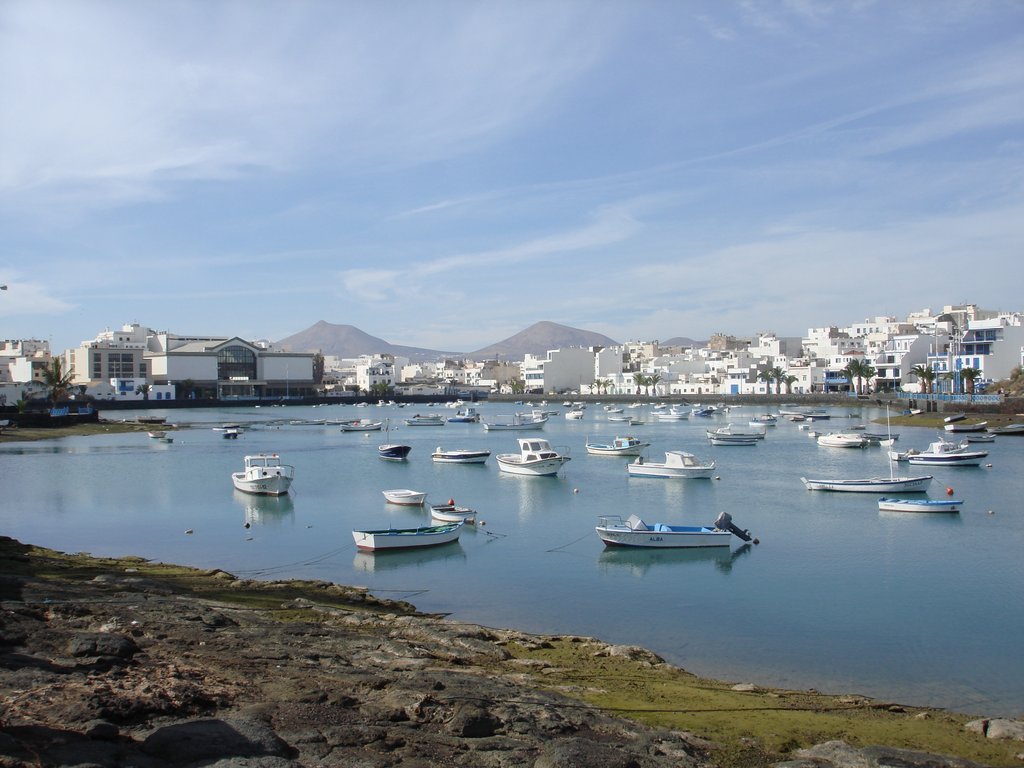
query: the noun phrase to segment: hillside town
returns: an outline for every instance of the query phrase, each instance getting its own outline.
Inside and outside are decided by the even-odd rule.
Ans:
[[[344,358],[310,350],[279,348],[269,341],[217,336],[187,336],[153,330],[137,323],[101,332],[77,347],[56,353],[44,339],[0,340],[0,407],[39,400],[155,401],[192,400],[287,400],[297,398],[401,395],[479,397],[497,394],[639,395],[693,397],[770,394],[851,393],[925,393],[939,397],[999,397],[989,388],[1019,371],[1024,363],[1024,313],[983,309],[968,303],[912,312],[904,318],[876,317],[845,326],[810,327],[804,337],[786,337],[763,331],[748,339],[718,333],[702,345],[682,346],[642,340],[607,346],[567,346],[524,354],[522,358],[477,360],[449,356],[424,363],[386,352]]]

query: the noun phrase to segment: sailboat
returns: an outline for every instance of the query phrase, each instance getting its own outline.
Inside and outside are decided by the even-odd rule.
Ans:
[[[387,418],[385,428],[386,436],[385,438],[386,442],[378,446],[378,452],[381,459],[392,461],[405,461],[412,448],[408,445],[392,443],[389,441],[390,419]]]
[[[801,480],[808,490],[816,490],[850,492],[891,493],[926,492],[933,478],[932,476],[913,477],[909,476],[897,477],[894,473],[892,459],[890,455],[889,460],[890,478],[878,477],[859,479],[842,479],[830,480],[824,479],[814,480],[801,477]],[[891,441],[891,432],[889,428],[889,412],[887,406],[887,433]]]

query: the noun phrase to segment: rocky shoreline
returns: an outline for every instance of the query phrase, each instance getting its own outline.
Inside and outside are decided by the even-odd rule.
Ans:
[[[726,719],[750,718],[737,739],[692,728],[651,724],[668,711],[652,688],[638,693],[647,706],[600,707],[588,702],[613,690],[621,673],[628,686],[663,685],[687,675],[643,649],[615,647],[589,638],[554,638],[486,628],[419,613],[409,604],[378,599],[359,589],[317,582],[246,582],[220,571],[202,572],[134,559],[110,560],[63,554],[0,538],[0,696],[0,766],[198,766],[279,768],[305,766],[430,766],[644,768],[662,766],[934,766],[1011,765],[1020,763],[1024,723],[980,721],[866,701],[787,699],[784,693],[723,685],[722,693],[738,702],[715,705]],[[756,729],[769,701],[776,711],[822,713],[803,741],[790,735],[781,744]],[[856,734],[855,716],[902,729],[915,735],[917,748],[854,746],[838,738]],[[698,708],[672,694],[667,698],[684,713]],[[630,718],[609,714],[616,708],[634,712]],[[933,741],[937,751],[962,757],[940,757],[927,748]],[[702,692],[714,685],[688,678]],[[1000,728],[1010,731],[997,741],[990,737]],[[838,728],[827,718],[842,713]]]

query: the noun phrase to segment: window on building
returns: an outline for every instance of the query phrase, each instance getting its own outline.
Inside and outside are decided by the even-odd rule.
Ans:
[[[223,349],[218,354],[218,380],[222,381],[229,380],[253,380],[257,379],[256,368],[256,356],[252,351],[239,345],[234,345]]]

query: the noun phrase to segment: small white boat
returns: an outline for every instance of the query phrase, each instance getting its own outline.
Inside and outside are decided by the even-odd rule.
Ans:
[[[667,410],[657,411],[656,416],[658,421],[678,421],[688,419],[690,415],[690,411],[679,408],[675,406],[673,406]]]
[[[496,459],[500,470],[512,474],[535,476],[555,476],[560,469],[571,458],[553,450],[547,440],[530,438],[520,438],[518,442],[520,447],[520,453],[497,454]]]
[[[443,522],[463,522],[469,524],[475,523],[476,511],[473,509],[455,504],[454,499],[449,499],[447,504],[431,505],[431,518]]]
[[[966,439],[968,443],[990,443],[995,441],[996,434],[989,432],[980,432],[978,433],[972,433],[967,435]]]
[[[845,433],[830,433],[817,437],[817,442],[819,446],[841,448],[863,448],[869,443],[862,435],[850,432]]]
[[[483,464],[491,454],[490,450],[453,449],[445,450],[439,445],[432,454],[432,460],[436,463],[475,464]]]
[[[665,461],[660,463],[645,462],[642,457],[638,457],[634,462],[627,464],[627,472],[629,476],[642,477],[696,479],[711,478],[716,466],[714,461],[704,462],[698,460],[692,453],[676,450],[665,452]]]
[[[151,438],[156,439],[166,438],[166,431],[160,430],[153,430],[148,432],[148,436]]]
[[[955,443],[942,439],[929,443],[928,449],[909,456],[907,460],[910,464],[923,465],[956,466],[978,466],[989,452],[981,450],[970,450],[967,442]]]
[[[356,530],[352,531],[355,544],[359,550],[376,552],[381,551],[407,549],[440,545],[450,543],[458,540],[463,523],[457,522],[438,525],[403,529]]]
[[[277,454],[255,454],[244,457],[244,471],[232,473],[232,481],[235,488],[246,493],[277,496],[287,494],[294,478],[294,466],[282,464]]]
[[[948,432],[965,433],[969,433],[984,432],[987,427],[987,421],[977,422],[967,422],[960,421],[952,423],[948,423],[944,425],[944,430]]]
[[[880,511],[923,512],[958,512],[964,500],[948,499],[908,499],[883,497],[878,500],[878,507]]]
[[[776,426],[777,422],[777,417],[771,414],[761,414],[750,419],[748,423],[752,427],[757,427]]]
[[[368,419],[358,419],[344,422],[339,425],[342,432],[355,432],[378,431],[382,429],[383,425],[383,421],[376,421]]]
[[[430,414],[424,415],[416,414],[415,416],[405,419],[406,426],[443,426],[446,420],[441,415],[435,414]]]
[[[683,526],[660,523],[648,524],[634,514],[624,520],[619,516],[601,516],[595,530],[607,547],[675,548],[688,548],[729,546],[733,534],[745,541],[752,540],[749,532],[734,526],[729,515],[723,512],[712,526]]]
[[[640,439],[630,436],[616,436],[611,443],[586,443],[586,449],[588,453],[593,455],[614,456],[639,456],[641,452],[644,448],[649,447],[650,443],[641,441]]]
[[[619,414],[623,413],[624,408],[617,406],[611,405],[607,405],[603,407],[607,413],[614,414]]]
[[[707,438],[712,446],[751,446],[756,445],[763,436],[753,435],[731,434],[712,434]]]
[[[392,504],[411,506],[422,506],[428,493],[407,489],[391,489],[382,491],[382,493],[387,501]]]
[[[223,438],[226,439],[237,439],[243,430],[239,428],[230,427],[220,430]]]
[[[944,417],[943,421],[948,424],[960,421],[966,418],[966,413],[955,413],[948,416]]]
[[[584,416],[584,409],[574,408],[566,411],[564,415],[566,419],[571,420],[582,420]]]
[[[510,416],[498,416],[492,421],[483,420],[484,429],[488,431],[495,430],[541,430],[548,419],[548,416],[530,413],[516,413]]]
[[[860,479],[809,479],[800,477],[807,490],[845,492],[896,493],[925,492],[932,481],[932,476],[920,477],[879,477]]]

